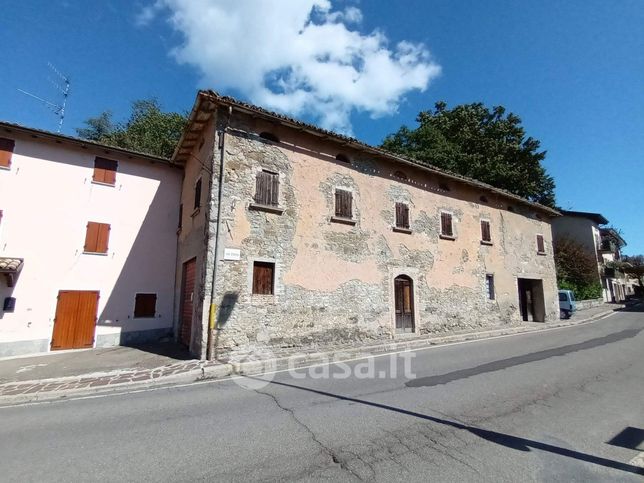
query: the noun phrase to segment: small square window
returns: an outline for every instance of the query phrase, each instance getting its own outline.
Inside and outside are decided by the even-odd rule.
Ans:
[[[156,313],[156,303],[157,295],[153,293],[136,293],[135,299],[134,318],[151,318],[155,317]]]
[[[274,280],[275,264],[271,262],[262,262],[256,261],[253,265],[253,275],[252,294],[265,295],[274,295]]]
[[[494,276],[490,274],[487,274],[485,280],[485,285],[487,297],[490,301],[495,299],[495,297]]]
[[[108,250],[109,237],[111,228],[110,224],[100,223],[89,221],[86,227],[86,235],[84,249],[84,253],[101,254],[107,254]]]
[[[96,157],[94,163],[94,169],[92,181],[96,183],[104,184],[114,186],[116,182],[116,174],[118,166],[118,162],[117,161],[99,157]]]

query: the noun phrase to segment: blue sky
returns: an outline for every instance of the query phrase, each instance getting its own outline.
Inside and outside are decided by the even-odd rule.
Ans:
[[[450,105],[479,101],[492,105],[500,104],[521,117],[528,134],[540,140],[548,155],[544,164],[557,181],[557,201],[565,209],[600,212],[622,231],[629,244],[626,253],[644,253],[644,226],[640,188],[644,177],[644,2],[638,0],[603,1],[583,0],[527,2],[430,0],[339,2],[324,6],[327,0],[241,1],[226,3],[165,0],[153,8],[154,2],[138,1],[29,0],[4,3],[0,32],[0,51],[4,60],[0,84],[0,119],[55,131],[57,119],[39,103],[17,92],[18,87],[46,98],[56,98],[47,65],[49,61],[71,78],[72,88],[63,132],[73,134],[86,118],[109,108],[118,120],[127,116],[131,100],[156,96],[168,110],[185,111],[191,108],[197,88],[208,87],[280,110],[319,124],[350,131],[361,140],[374,144],[403,124],[413,125],[416,113],[443,99]],[[363,69],[357,91],[344,84],[337,64],[324,62],[335,55],[351,55],[354,68]],[[318,4],[314,29],[295,29],[312,4]],[[291,71],[280,87],[263,80]],[[378,63],[385,51],[394,61]],[[304,82],[308,87],[304,96],[298,89]]]

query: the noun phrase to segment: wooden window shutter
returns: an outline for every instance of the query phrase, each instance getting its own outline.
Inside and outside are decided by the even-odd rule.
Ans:
[[[84,251],[88,253],[107,253],[109,239],[110,225],[108,224],[93,222],[88,222],[86,232]]]
[[[481,220],[481,237],[482,241],[489,242],[491,242],[491,237],[490,222],[486,220]]]
[[[279,174],[263,170],[257,173],[256,182],[255,202],[259,204],[271,206],[278,206],[279,196]]]
[[[253,281],[252,292],[253,294],[272,295],[274,292],[274,263],[266,262],[254,262],[253,269]]]
[[[454,236],[453,233],[452,215],[450,213],[446,213],[442,212],[441,215],[441,234],[445,236],[452,237]]]
[[[134,318],[148,318],[155,317],[156,313],[156,305],[157,295],[148,293],[139,293],[135,295],[135,301]]]
[[[352,219],[352,194],[350,191],[337,189],[335,193],[335,215],[339,217],[347,218]]]
[[[99,157],[95,158],[94,166],[93,181],[99,183],[111,185],[115,185],[116,179],[116,174],[118,166],[118,162],[113,160]]]
[[[194,208],[195,210],[200,207],[201,199],[202,184],[202,180],[200,177],[195,184],[194,195]]]
[[[537,235],[537,249],[538,253],[545,253],[545,247],[543,235]]]
[[[11,160],[15,145],[15,141],[11,139],[0,138],[0,167],[9,168],[11,165]]]
[[[407,204],[403,203],[397,202],[395,206],[396,212],[396,227],[400,228],[409,229],[409,208]]]

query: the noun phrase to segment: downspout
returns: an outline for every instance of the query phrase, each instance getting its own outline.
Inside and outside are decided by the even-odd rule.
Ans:
[[[220,133],[219,141],[220,157],[218,183],[218,191],[217,220],[215,238],[215,256],[211,286],[211,291],[209,311],[209,318],[206,360],[213,360],[214,354],[214,345],[215,339],[214,334],[216,327],[216,318],[217,306],[215,302],[215,290],[218,265],[220,260],[219,249],[220,241],[221,223],[222,203],[225,167],[225,137],[226,133],[232,113],[232,106],[228,106],[228,116],[225,124]]]

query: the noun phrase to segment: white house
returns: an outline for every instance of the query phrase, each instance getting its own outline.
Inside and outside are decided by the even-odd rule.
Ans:
[[[177,237],[182,170],[164,159],[12,124],[0,123],[0,357],[54,350],[101,347],[154,339],[172,334],[173,324]]]

